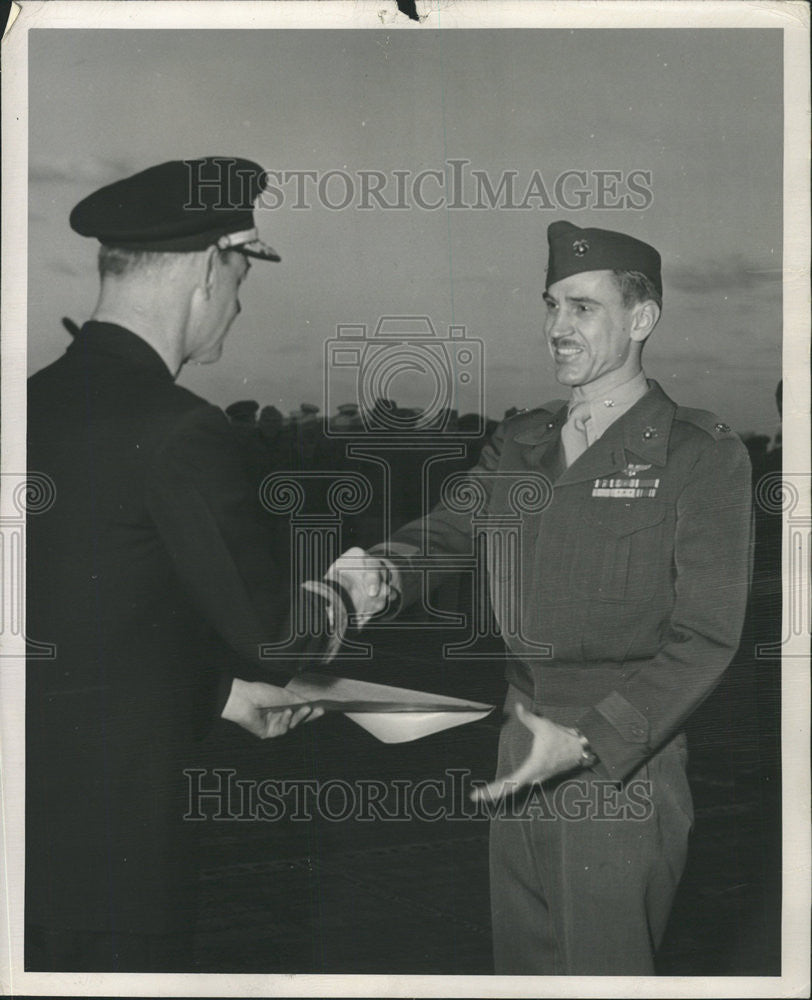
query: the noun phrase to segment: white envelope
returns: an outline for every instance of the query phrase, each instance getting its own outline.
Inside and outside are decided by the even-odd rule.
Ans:
[[[320,703],[329,710],[341,711],[354,722],[385,743],[408,742],[453,727],[476,721],[488,715],[496,706],[426,692],[325,675],[312,672],[298,674],[285,688],[302,703]]]

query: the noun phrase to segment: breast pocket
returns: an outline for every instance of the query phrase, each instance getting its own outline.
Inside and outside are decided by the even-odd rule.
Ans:
[[[585,563],[593,565],[587,586],[591,597],[604,601],[621,603],[650,601],[655,594],[665,558],[664,543],[664,531],[667,507],[660,501],[646,498],[628,501],[611,499],[598,499],[586,509],[584,538],[586,542]]]

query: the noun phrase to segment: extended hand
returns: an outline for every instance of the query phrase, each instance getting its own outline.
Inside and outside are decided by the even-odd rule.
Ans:
[[[533,735],[531,750],[524,762],[513,773],[474,790],[471,794],[472,800],[498,799],[526,785],[543,781],[574,768],[580,763],[583,751],[581,741],[572,731],[553,722],[546,718],[537,716],[526,710],[521,704],[516,704],[516,717]]]
[[[228,700],[221,714],[222,718],[236,723],[261,739],[282,736],[302,722],[314,720],[324,714],[324,710],[307,705],[296,708],[283,708],[296,699],[286,689],[261,682],[249,682],[234,677]]]
[[[391,571],[389,564],[379,557],[367,553],[358,546],[349,549],[336,560],[327,572],[326,578],[333,580],[342,586],[351,597],[359,628],[363,627],[370,618],[384,610],[392,598]]]

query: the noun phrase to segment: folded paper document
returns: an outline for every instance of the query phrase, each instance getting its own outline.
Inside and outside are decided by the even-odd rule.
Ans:
[[[419,691],[308,672],[299,674],[287,685],[286,690],[292,695],[291,704],[309,704],[322,707],[327,711],[339,711],[383,742],[394,743],[410,741],[434,733],[483,718],[493,710],[495,706]]]

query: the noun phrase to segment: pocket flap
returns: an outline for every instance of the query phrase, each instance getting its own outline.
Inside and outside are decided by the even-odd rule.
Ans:
[[[594,501],[585,511],[586,519],[592,523],[618,536],[624,536],[656,525],[663,521],[666,511],[666,506],[662,501],[651,498],[643,498],[627,500],[601,498]]]

